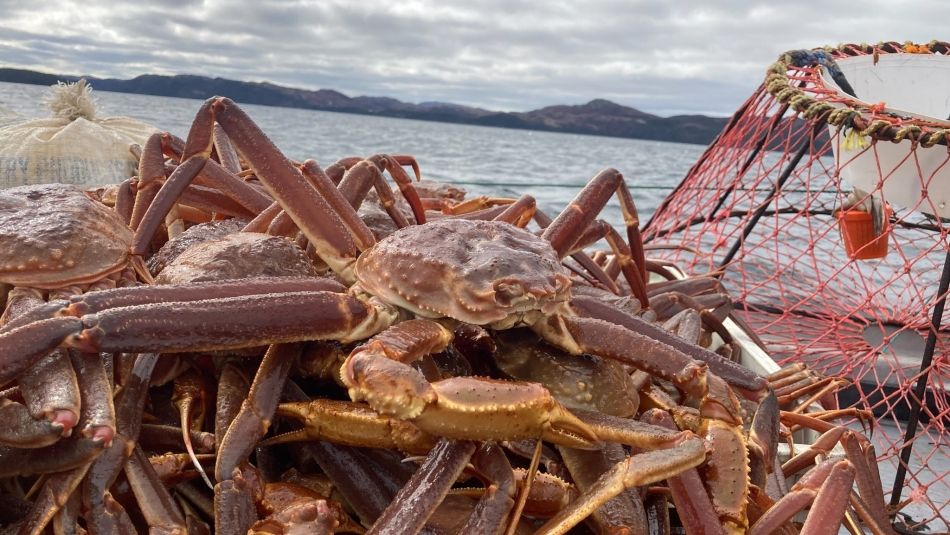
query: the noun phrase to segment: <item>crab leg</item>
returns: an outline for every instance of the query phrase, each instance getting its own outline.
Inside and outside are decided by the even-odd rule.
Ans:
[[[299,230],[294,222],[286,212],[281,212],[271,221],[266,230],[266,234],[274,236],[281,236],[292,239],[299,233]]]
[[[775,463],[780,432],[780,422],[778,405],[776,397],[770,392],[760,403],[753,417],[749,432],[749,439],[748,444],[750,467],[750,479],[752,484],[764,489],[767,483],[767,474]]]
[[[396,163],[401,166],[410,166],[413,170],[416,181],[421,181],[421,173],[419,164],[413,156],[409,155],[400,155],[389,155],[390,158]]]
[[[61,317],[41,320],[16,329],[10,330],[0,335],[0,352],[4,357],[0,364],[0,384],[4,384],[18,377],[38,360],[51,352],[68,336],[81,330],[82,323],[78,318]],[[59,415],[65,417],[65,413],[60,411]]]
[[[137,186],[137,179],[129,178],[122,182],[118,187],[115,204],[115,211],[128,226],[130,223],[136,195],[135,190]],[[133,181],[136,185],[133,187]]]
[[[348,170],[361,161],[363,161],[363,157],[352,156],[354,157],[345,157],[335,162],[326,168],[326,174],[335,184],[339,185]]]
[[[240,159],[224,129],[219,124],[215,124],[213,130],[213,138],[215,150],[222,167],[231,173],[236,174],[241,171]]]
[[[441,212],[447,215],[460,215],[496,206],[505,205],[509,205],[515,202],[515,199],[504,197],[500,197],[478,196],[454,203],[443,199],[440,204]]]
[[[258,478],[254,470],[246,465],[242,467],[235,467],[232,473],[225,479],[220,480],[214,490],[214,524],[216,528],[216,532],[222,535],[231,535],[246,534],[251,526],[258,520],[255,501],[255,491],[262,491],[258,487]]]
[[[70,495],[66,502],[54,516],[52,520],[53,533],[60,535],[82,535],[83,528],[79,525],[80,505],[81,507],[79,496],[74,490]]]
[[[830,406],[837,407],[837,400],[834,395],[834,393],[850,385],[850,380],[840,378],[826,385],[817,392],[814,393],[794,407],[792,407],[790,412],[800,413],[805,411],[807,407],[816,402],[820,402],[824,406],[829,406],[827,401],[829,397],[833,401]]]
[[[722,291],[722,285],[720,281],[714,277],[704,276],[693,276],[686,278],[647,283],[647,293],[651,298],[657,295],[671,291],[676,291],[693,296],[709,293],[718,293]]]
[[[179,212],[185,212],[190,217],[189,210],[194,210],[204,214],[216,213],[241,218],[255,217],[258,212],[251,211],[218,190],[192,184],[187,187],[182,193],[176,206]],[[170,218],[174,210],[169,213]]]
[[[673,316],[661,325],[664,329],[674,334],[678,337],[692,344],[698,344],[702,333],[702,328],[700,316],[697,312],[691,309],[686,309]]]
[[[593,229],[595,237],[606,239],[614,254],[614,258],[618,260],[620,268],[635,297],[639,300],[644,309],[651,305],[645,289],[645,276],[640,273],[641,269],[637,265],[630,248],[612,226],[601,220],[591,222],[589,229]]]
[[[34,500],[29,515],[20,522],[18,534],[38,535],[42,533],[51,520],[66,504],[73,492],[78,486],[89,469],[88,463],[67,471],[55,473],[48,477],[38,495]]]
[[[785,463],[782,467],[783,473],[787,475],[793,474],[800,470],[819,454],[829,452],[839,441],[842,445],[847,457],[855,471],[855,480],[861,497],[873,512],[874,521],[880,526],[890,525],[885,513],[884,501],[879,471],[873,446],[866,438],[843,426],[839,426],[801,414],[782,412],[782,418],[824,432],[809,448]]]
[[[221,442],[232,422],[240,409],[242,403],[247,397],[250,387],[250,380],[242,368],[232,359],[223,365],[219,376],[215,411],[214,428],[215,451],[220,450]]]
[[[478,220],[488,221],[486,220],[492,220],[507,210],[510,205],[504,205],[460,215],[446,216],[442,218],[449,219]]]
[[[350,197],[343,188],[343,181],[338,188],[327,176],[315,160],[306,160],[299,168],[302,173],[327,201],[333,208],[335,212],[354,238],[357,247],[361,250],[365,250],[375,244],[376,240],[371,231],[355,211],[358,207],[359,203],[354,204],[354,199]],[[377,172],[377,179],[383,181]]]
[[[188,283],[174,286],[144,286],[128,287],[89,293],[73,297],[69,302],[64,314],[77,317],[110,309],[130,306],[174,302],[186,302],[210,299],[296,292],[343,292],[347,288],[332,279],[308,277],[262,277],[257,278]]]
[[[603,474],[591,488],[568,507],[561,511],[538,530],[537,534],[564,534],[611,498],[626,489],[649,484],[678,474],[688,468],[696,467],[705,460],[705,447],[697,437],[685,437],[673,448],[636,454],[615,465],[611,470]]]
[[[404,198],[410,206],[417,224],[422,224],[426,223],[425,212],[418,194],[412,184],[412,180],[402,167],[401,161],[388,155],[379,154],[366,158],[375,164],[379,169],[388,171],[398,186]],[[395,217],[393,211],[398,209],[394,205],[386,206],[394,200],[387,184],[381,180],[375,182],[376,189],[380,195],[380,199],[384,202],[384,206],[391,217]],[[417,178],[419,177],[418,164],[410,157]]]
[[[715,466],[717,470],[707,472],[705,479],[715,509],[724,522],[735,526],[737,531],[742,531],[746,525],[745,514],[746,487],[748,482],[746,468],[748,460],[740,428],[726,424],[719,419],[704,420],[705,433],[711,457],[709,466]],[[591,426],[599,437],[610,442],[618,442],[644,448],[670,447],[671,443],[688,439],[695,439],[692,433],[682,432],[675,434],[630,420],[594,413],[578,411],[578,415]],[[700,507],[704,501],[708,503],[708,498],[696,502]],[[693,493],[697,493],[695,489],[688,489]]]
[[[273,202],[268,196],[244,181],[235,174],[213,160],[208,160],[195,179],[195,182],[218,191],[242,207],[251,214],[256,214],[267,208]]]
[[[630,488],[620,492],[606,501],[590,514],[597,533],[611,533],[620,531],[624,528],[631,534],[646,534],[646,516],[642,501],[636,489]],[[623,461],[625,454],[622,445],[607,442],[602,450],[586,451],[563,447],[557,448],[577,488],[583,493],[589,492],[600,476],[607,472],[616,464]]]
[[[171,426],[152,424],[142,424],[138,440],[146,451],[180,451],[186,449],[180,426]],[[189,439],[196,453],[206,453],[215,451],[215,438],[213,433],[189,430]]]
[[[460,529],[460,533],[480,533],[495,534],[499,533],[504,529],[506,520],[512,508],[515,504],[514,499],[516,489],[512,468],[506,456],[499,446],[492,442],[487,442],[480,445],[472,457],[472,462],[476,470],[488,479],[489,483],[465,525]]]
[[[32,448],[49,446],[59,440],[63,433],[63,428],[52,424],[49,420],[43,420],[34,419],[31,414],[24,405],[5,398],[0,398],[0,445],[22,448]]]
[[[285,157],[239,107],[227,98],[212,98],[205,102],[199,110],[186,142],[180,165],[168,179],[147,212],[134,237],[132,252],[137,255],[145,254],[148,243],[166,214],[185,188],[208,161],[213,143],[212,132],[215,119],[225,129],[235,147],[244,157],[271,195],[286,211],[332,269],[348,281],[353,281],[352,266],[358,253],[355,243],[327,202],[292,163]]]
[[[395,199],[392,191],[381,175],[383,171],[389,169],[390,173],[397,182],[404,197],[412,209],[416,219],[420,224],[425,222],[424,206],[417,193],[411,184],[411,180],[394,158],[386,155],[376,155],[364,160],[360,160],[347,167],[345,173],[340,180],[336,181],[328,177],[329,182],[336,182],[340,191],[355,211],[359,208],[370,188],[374,186],[380,202],[398,229],[408,226],[409,222],[395,203]]]
[[[340,190],[350,202],[354,209],[358,209],[369,190],[370,186],[374,187],[380,203],[397,228],[409,227],[409,221],[396,204],[396,198],[389,186],[383,178],[382,172],[388,165],[384,156],[380,155],[359,162],[348,170],[340,182]],[[415,196],[415,190],[411,185],[407,185],[407,190],[403,191],[403,195],[410,191]]]
[[[61,440],[50,446],[41,448],[23,449],[0,446],[0,477],[10,477],[15,476],[59,472],[72,469],[87,463],[102,453],[105,444],[99,440],[74,436],[70,438]]]
[[[759,401],[766,391],[768,385],[766,380],[748,369],[717,354],[695,345],[687,343],[659,327],[636,316],[624,312],[601,301],[577,295],[571,302],[572,309],[579,315],[588,318],[596,318],[625,327],[630,332],[639,333],[649,339],[651,345],[667,346],[693,359],[707,364],[712,373],[726,380],[729,385],[753,401]],[[664,352],[670,350],[663,348]]]
[[[841,426],[838,427],[832,426],[832,428],[826,431],[815,440],[808,449],[801,452],[787,461],[782,466],[782,472],[786,478],[800,471],[812,463],[818,455],[830,452],[841,439],[848,428]]]
[[[690,468],[667,480],[678,515],[685,528],[687,533],[707,533],[711,535],[716,535],[725,533],[708,494],[704,489],[703,482],[696,468]],[[675,424],[671,416],[663,410],[652,409],[645,412],[641,417],[643,421],[675,431]]]
[[[413,534],[418,533],[437,506],[442,500],[463,470],[476,449],[476,443],[468,441],[456,441],[441,439],[409,481],[393,499],[389,507],[385,509],[366,535]]]
[[[509,205],[499,214],[493,218],[493,220],[506,222],[514,225],[523,228],[533,219],[536,208],[536,202],[535,198],[529,195],[524,195]]]
[[[394,321],[394,312],[367,307],[351,296],[327,292],[294,292],[227,298],[209,299],[184,303],[174,302],[122,307],[82,316],[83,330],[67,342],[71,346],[90,351],[121,352],[169,352],[223,350],[318,339],[349,341],[373,334]],[[169,322],[170,318],[186,317],[186,322]]]
[[[861,499],[868,505],[869,512],[877,525],[888,529],[891,524],[887,516],[879,470],[873,444],[864,436],[849,430],[842,438],[842,444],[850,461],[856,470],[855,479]]]
[[[405,480],[399,480],[390,473],[377,468],[368,460],[369,450],[338,445],[321,441],[305,445],[304,449],[309,452],[324,473],[330,477],[336,488],[351,506],[364,525],[371,525],[392,501],[392,497],[398,492]]]
[[[162,135],[162,151],[166,158],[181,161],[185,145],[185,141],[179,137],[169,132],[164,132]]]
[[[206,404],[205,393],[205,387],[203,379],[197,371],[191,369],[175,377],[172,402],[179,408],[181,435],[186,451],[191,459],[194,466],[210,489],[214,487],[197,458],[192,444],[190,430],[194,419],[200,424],[204,417]],[[194,409],[198,414],[193,414]]]
[[[153,530],[163,530],[168,533],[182,533],[186,532],[184,516],[163,485],[151,465],[147,457],[139,446],[135,446],[130,457],[126,460],[124,469],[133,493],[148,524]]]
[[[583,267],[611,292],[619,295],[620,291],[615,282],[616,274],[612,276],[591,259],[586,253],[580,252],[576,252],[570,255],[576,261]],[[551,218],[539,209],[536,209],[533,216],[538,225],[543,229],[548,228],[552,222]]]
[[[607,321],[591,318],[558,316],[532,328],[545,340],[574,354],[586,352],[615,359],[671,381],[681,390],[698,399],[706,398],[708,391],[706,365],[659,341]],[[631,356],[631,348],[638,348],[636,357]]]
[[[711,299],[705,301],[716,301],[712,303],[703,303],[699,299],[677,292],[670,291],[654,297],[650,300],[651,307],[656,312],[658,321],[663,321],[683,310],[695,310],[700,316],[706,328],[718,334],[726,344],[734,342],[732,336],[722,323],[723,319],[731,312],[731,303],[724,294],[714,294]],[[716,310],[715,306],[720,300],[722,305]]]
[[[106,445],[110,445],[115,435],[115,412],[113,402],[112,390],[104,369],[99,353],[81,353],[70,351],[69,353],[78,377],[80,390],[82,394],[83,408],[86,415],[79,423],[82,428],[82,434],[90,438],[102,440]]]
[[[87,525],[93,533],[108,533],[111,525],[120,525],[127,520],[127,515],[122,507],[112,499],[108,491],[118,476],[138,437],[141,424],[141,418],[146,399],[149,380],[158,358],[158,354],[145,354],[137,356],[128,380],[118,395],[115,403],[117,434],[111,445],[92,464],[83,485],[82,497]]]
[[[623,177],[617,170],[608,168],[600,172],[583,188],[569,205],[545,230],[542,237],[550,241],[560,257],[564,257],[581,236],[612,195],[616,193],[620,201],[621,209],[627,229],[629,246],[632,250],[632,261],[639,268],[641,281],[646,281],[646,268],[641,236],[638,228],[639,222],[635,206],[627,188]]]
[[[59,427],[61,436],[68,436],[77,422],[77,416],[80,412],[81,384],[66,352],[61,350],[56,350],[38,361],[17,379],[22,396],[31,415],[35,420],[47,422],[54,427]]]
[[[328,167],[326,171],[328,176],[335,184],[339,184],[346,171],[347,171],[365,158],[353,156],[342,158]],[[411,166],[417,181],[421,179],[421,174],[419,166],[414,157],[407,155],[394,155],[390,156],[397,164],[403,166]]]
[[[273,202],[263,210],[242,229],[243,232],[255,232],[262,233],[266,232],[270,225],[277,216],[283,212],[279,203]]]
[[[160,189],[165,178],[164,156],[162,152],[162,134],[154,133],[147,139],[139,160],[138,175],[138,185],[129,225],[134,230],[140,225],[143,217]]]
[[[531,327],[547,341],[574,353],[591,353],[623,362],[673,382],[680,390],[701,401],[700,411],[703,416],[719,419],[735,425],[742,424],[738,400],[733,392],[720,377],[706,372],[707,367],[705,362],[692,359],[689,355],[655,338],[610,322],[598,319],[561,315],[536,324]],[[663,332],[663,337],[679,345],[688,345],[669,333]],[[616,315],[631,316],[614,309]],[[631,348],[637,348],[637,355],[631,355]],[[727,362],[721,356],[710,353],[723,362]],[[663,331],[657,327],[651,326],[653,330]]]
[[[382,180],[381,171],[374,163],[368,160],[361,160],[348,169],[336,186],[344,197],[350,204],[354,210],[358,210],[369,191],[375,184]]]
[[[783,498],[774,504],[766,513],[761,516],[751,528],[750,535],[755,535],[771,533],[790,520],[796,514],[811,505],[814,500],[818,490],[823,486],[832,470],[841,461],[838,459],[828,459],[815,466],[806,473],[802,477]],[[839,489],[847,493],[851,492],[849,486],[845,489]]]
[[[291,369],[300,355],[303,347],[299,344],[275,344],[269,348],[262,361],[247,396],[227,430],[221,442],[216,461],[215,478],[222,483],[228,475],[236,471],[239,464],[245,461],[258,442],[268,431],[270,422],[276,410],[280,395]]]
[[[13,426],[11,420],[4,428],[4,434],[15,436],[22,447],[33,440],[36,447],[51,444],[57,435],[68,436],[77,422],[80,409],[80,393],[76,375],[65,352],[55,351],[44,356],[18,377],[18,384],[31,418],[37,421],[36,425],[20,419],[8,412],[21,425],[31,429]],[[7,326],[16,319],[25,317],[45,304],[41,293],[35,289],[15,288],[9,295],[4,317]],[[8,406],[7,411],[16,411],[12,406]]]

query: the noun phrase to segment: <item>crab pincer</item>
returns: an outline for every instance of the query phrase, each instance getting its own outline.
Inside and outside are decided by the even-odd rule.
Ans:
[[[473,377],[456,377],[429,383],[421,373],[410,367],[408,363],[429,353],[443,350],[452,339],[452,332],[437,323],[427,320],[410,320],[392,326],[352,352],[343,365],[341,376],[355,401],[364,400],[379,413],[411,421],[422,430],[436,436],[473,440],[495,440],[539,437],[560,444],[582,448],[598,447],[599,439],[588,427],[560,405],[543,386],[535,384]]]

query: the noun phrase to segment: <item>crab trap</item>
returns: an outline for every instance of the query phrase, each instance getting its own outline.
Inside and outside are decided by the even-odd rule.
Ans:
[[[939,41],[923,45],[888,42],[875,45],[853,45],[787,52],[769,68],[764,82],[745,102],[644,228],[645,242],[680,246],[664,250],[665,259],[692,273],[722,271],[721,280],[735,300],[736,313],[754,328],[778,363],[804,362],[821,372],[848,378],[855,385],[838,395],[838,404],[872,411],[876,421],[873,437],[895,527],[912,532],[945,532],[950,530],[950,455],[947,430],[950,420],[950,320],[944,309],[950,278],[950,153],[948,149],[950,102],[944,91],[950,81],[950,45]]]

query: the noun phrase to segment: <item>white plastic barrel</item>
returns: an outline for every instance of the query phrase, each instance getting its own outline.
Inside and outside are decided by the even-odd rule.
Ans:
[[[905,140],[900,143],[879,142],[872,148],[867,150],[854,144],[848,148],[837,132],[837,127],[830,127],[836,161],[841,178],[853,186],[869,192],[875,191],[881,178],[886,177],[882,190],[883,197],[889,203],[945,218],[950,218],[950,165],[947,146],[935,145],[930,148],[917,147],[916,158],[908,157],[911,151],[911,141]],[[836,62],[856,93],[857,100],[872,105],[884,102],[886,111],[905,117],[916,117],[941,123],[943,127],[950,128],[950,56],[927,54],[883,54],[875,65],[873,55],[867,55],[838,59]],[[843,96],[847,96],[832,79],[826,68],[822,70],[822,77],[827,87],[838,90]],[[921,193],[925,188],[930,201],[920,201]]]

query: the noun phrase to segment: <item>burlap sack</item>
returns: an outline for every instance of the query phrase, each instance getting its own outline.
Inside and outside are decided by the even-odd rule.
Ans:
[[[154,126],[126,117],[95,118],[95,101],[91,97],[91,89],[83,79],[74,84],[61,84],[52,87],[49,102],[54,117],[27,121],[0,127],[0,189],[14,186],[55,182],[82,185],[100,185],[117,183],[135,174],[138,163],[128,150],[131,143],[143,145],[150,134],[158,130]]]

